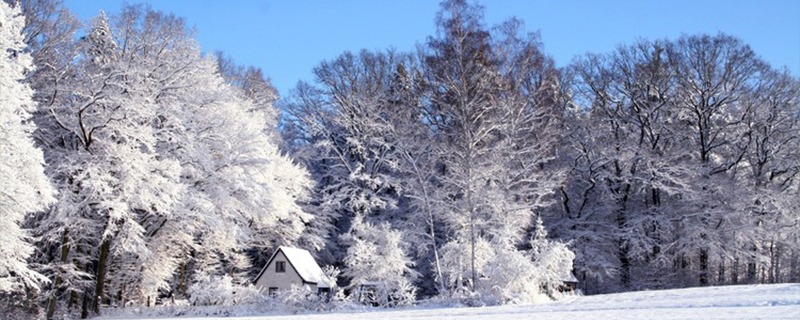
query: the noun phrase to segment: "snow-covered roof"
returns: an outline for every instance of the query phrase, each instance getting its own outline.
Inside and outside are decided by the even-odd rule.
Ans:
[[[562,276],[562,281],[567,282],[578,282],[578,280],[575,275],[571,272],[568,272],[566,276]]]
[[[282,246],[278,249],[283,252],[287,259],[295,269],[303,280],[307,282],[317,283],[327,278],[311,254],[307,250],[291,247]]]
[[[256,278],[257,282],[258,280],[275,257],[278,252],[282,252],[291,266],[298,274],[304,282],[317,284],[318,287],[334,287],[336,283],[327,277],[317,263],[309,251],[299,248],[284,246],[280,246],[272,256]]]

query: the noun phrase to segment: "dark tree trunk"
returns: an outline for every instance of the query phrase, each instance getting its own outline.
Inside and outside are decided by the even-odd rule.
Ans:
[[[71,311],[73,306],[76,302],[77,298],[77,294],[75,291],[71,291],[68,305],[68,310]]]
[[[630,275],[631,263],[629,255],[630,253],[630,247],[628,243],[628,238],[626,234],[627,224],[627,219],[626,215],[627,209],[628,194],[630,189],[629,183],[625,188],[623,197],[621,201],[621,207],[617,217],[618,227],[621,233],[621,234],[618,240],[619,250],[619,257],[621,271],[620,280],[621,286],[627,289],[630,284]]]
[[[177,291],[182,294],[185,294],[186,268],[186,263],[187,262],[183,261],[180,266],[179,283],[178,281]]]
[[[123,285],[120,289],[118,299],[119,299],[119,303],[123,309],[124,309],[126,305],[125,294],[125,286]]]
[[[620,281],[622,288],[627,288],[630,282],[630,261],[628,256],[629,254],[629,249],[627,245],[622,238],[621,240],[620,238],[619,247],[620,245],[619,258],[621,270]]]
[[[100,313],[99,307],[103,297],[104,291],[105,276],[107,271],[107,264],[110,242],[107,238],[101,245],[99,258],[96,271],[96,282],[92,306],[92,309],[95,314],[99,315]]]
[[[84,291],[82,301],[81,314],[81,318],[84,319],[88,318],[89,314],[89,299],[88,292]]]
[[[747,280],[749,284],[753,284],[756,283],[757,279],[757,264],[754,262],[749,262],[747,268]]]
[[[49,300],[46,316],[47,320],[52,320],[56,307],[59,288],[63,282],[63,279],[60,274],[57,274],[56,278],[53,285],[52,294]],[[69,244],[69,230],[66,228],[62,237],[61,257],[60,261],[62,266],[67,263],[68,257],[70,249]]]
[[[709,284],[708,273],[708,253],[707,249],[701,249],[700,251],[699,260],[700,268],[699,281],[701,286],[706,286]]]
[[[32,287],[25,286],[27,287],[26,293],[27,291],[28,299],[28,308],[32,315],[38,313],[37,311],[38,307],[35,302],[36,292]]]

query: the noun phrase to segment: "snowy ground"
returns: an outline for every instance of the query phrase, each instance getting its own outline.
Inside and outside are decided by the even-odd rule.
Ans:
[[[546,319],[551,320],[601,319],[606,320],[623,319],[800,319],[800,284],[780,284],[773,285],[735,286],[637,292],[580,297],[576,297],[569,300],[540,305],[526,306],[507,306],[476,308],[440,308],[391,310],[371,312],[298,315],[280,315],[249,317],[221,318],[194,318],[206,320],[216,319],[263,320],[312,320],[333,319],[337,320],[388,319],[458,319],[462,320],[493,319],[509,320],[516,319]],[[177,318],[184,320],[193,318]]]

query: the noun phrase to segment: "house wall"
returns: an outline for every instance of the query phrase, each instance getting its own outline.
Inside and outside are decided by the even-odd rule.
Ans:
[[[268,292],[268,288],[272,287],[276,287],[280,290],[286,290],[290,289],[292,285],[302,287],[303,283],[302,279],[294,268],[285,256],[282,251],[277,253],[273,260],[272,260],[256,283],[257,287],[261,288],[264,292]],[[275,263],[281,261],[286,262],[286,272],[282,273],[275,273]],[[317,285],[308,284],[313,293],[317,291]]]

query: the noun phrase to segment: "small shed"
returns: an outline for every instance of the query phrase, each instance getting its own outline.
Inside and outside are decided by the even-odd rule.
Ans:
[[[564,292],[573,292],[577,290],[578,279],[575,277],[574,273],[571,272],[567,272],[569,273],[562,277],[562,284],[559,289],[559,291]]]
[[[285,246],[280,246],[273,254],[254,281],[256,287],[266,290],[270,295],[275,295],[278,291],[289,290],[292,286],[307,287],[313,292],[324,293],[329,293],[331,288],[335,287],[335,281],[326,276],[313,257],[308,251],[303,249]]]

